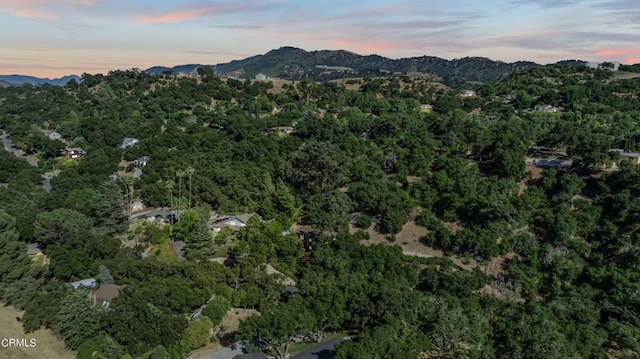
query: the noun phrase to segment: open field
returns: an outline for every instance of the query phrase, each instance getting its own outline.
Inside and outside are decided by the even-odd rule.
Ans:
[[[31,338],[35,339],[36,343],[35,347],[5,347],[5,345],[0,345],[0,358],[7,359],[36,359],[45,358],[58,359],[75,358],[75,352],[64,348],[64,343],[56,337],[51,330],[42,329],[28,334],[23,334],[22,324],[16,320],[16,317],[22,317],[23,312],[18,311],[12,307],[0,305],[0,340],[12,338],[25,339],[28,345]]]

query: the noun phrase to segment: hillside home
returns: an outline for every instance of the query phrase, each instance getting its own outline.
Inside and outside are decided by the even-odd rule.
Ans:
[[[555,106],[551,105],[538,105],[534,106],[534,111],[538,112],[549,113],[553,113],[557,112],[557,108]]]
[[[130,207],[131,212],[136,212],[141,211],[145,209],[145,205],[143,201],[139,198],[136,198],[131,204],[131,209]]]
[[[66,148],[63,150],[64,156],[68,159],[76,159],[81,157],[85,155],[86,153],[82,148],[76,147],[74,148]]]
[[[124,149],[135,145],[138,144],[139,140],[140,139],[134,138],[124,138],[124,139],[121,145],[120,146],[121,149]]]
[[[214,233],[220,232],[224,228],[229,228],[235,231],[239,231],[241,228],[246,226],[250,219],[255,216],[258,220],[262,221],[262,218],[258,214],[254,213],[237,215],[238,216],[225,215],[214,218],[213,222],[210,227]]]
[[[640,165],[640,153],[633,152],[629,152],[622,149],[612,149],[608,151],[614,153],[617,153],[620,158],[620,160],[629,162],[636,165]]]
[[[432,112],[433,108],[433,106],[429,104],[421,104],[420,107],[420,111],[423,113],[428,113]]]
[[[35,259],[43,255],[42,249],[39,243],[31,243],[27,245],[27,254],[30,258]]]
[[[255,80],[261,81],[269,79],[268,78],[265,74],[261,73],[257,73],[259,74],[255,75]]]
[[[477,95],[476,91],[472,90],[463,90],[461,94],[462,97],[477,97]]]
[[[288,126],[280,126],[276,127],[273,127],[269,128],[268,133],[272,133],[281,136],[286,136],[291,134],[295,132],[295,131],[294,127]]]
[[[91,297],[93,305],[98,305],[103,308],[108,309],[112,300],[118,296],[123,286],[114,285],[106,284],[102,284],[96,291],[92,292]]]
[[[51,140],[61,140],[62,138],[62,136],[58,132],[50,130],[43,130],[43,133]]]
[[[134,161],[134,166],[138,167],[139,168],[146,166],[149,161],[149,157],[147,156],[143,156]]]
[[[82,280],[69,283],[69,285],[73,287],[75,289],[83,289],[81,288],[87,289],[91,289],[95,287],[96,283],[96,282],[95,278],[88,278]]]

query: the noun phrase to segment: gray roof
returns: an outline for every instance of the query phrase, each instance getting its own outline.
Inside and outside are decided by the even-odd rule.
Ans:
[[[94,287],[96,283],[96,282],[95,278],[89,278],[69,283],[74,289],[78,289],[82,287],[89,289]]]
[[[139,141],[139,139],[135,138],[124,138],[124,139],[120,147],[120,148],[124,149],[124,148],[132,146],[138,143]]]
[[[31,243],[27,245],[27,255],[31,256],[42,252],[40,245],[37,243]]]
[[[609,152],[614,152],[618,154],[622,157],[624,157],[635,158],[640,157],[640,153],[630,152],[628,152],[622,149],[610,149]]]

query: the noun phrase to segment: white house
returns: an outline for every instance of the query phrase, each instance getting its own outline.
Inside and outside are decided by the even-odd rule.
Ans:
[[[219,232],[223,228],[229,228],[235,231],[239,231],[241,228],[246,226],[250,218],[255,216],[262,222],[262,218],[257,214],[253,213],[250,214],[246,213],[241,215],[233,216],[228,215],[220,216],[216,217],[211,225],[211,230],[215,233]]]
[[[125,138],[120,146],[121,150],[122,149],[136,145],[139,141],[139,139],[135,138]]]

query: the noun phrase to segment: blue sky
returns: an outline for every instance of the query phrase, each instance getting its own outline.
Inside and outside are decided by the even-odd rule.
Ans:
[[[640,63],[640,6],[636,0],[489,0],[355,1],[351,2],[327,0],[321,2],[282,0],[255,1],[237,0],[218,1],[122,0],[0,0],[0,74],[17,73],[51,77],[73,74],[106,72],[115,69],[147,68],[154,65],[174,65],[190,63],[214,64],[264,53],[282,46],[295,46],[306,50],[343,49],[362,54],[377,54],[392,58],[428,55],[450,59],[468,56],[481,56],[504,61],[528,60],[545,63],[566,59],[582,59],[592,61],[619,61],[625,63]]]

